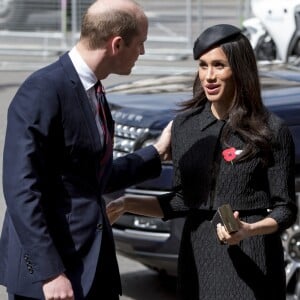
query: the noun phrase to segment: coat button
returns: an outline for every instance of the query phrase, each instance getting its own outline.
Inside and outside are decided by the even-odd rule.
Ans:
[[[103,224],[102,223],[98,223],[97,226],[97,230],[102,230],[103,228]]]
[[[30,274],[33,274],[33,269],[31,265],[29,266],[27,266],[27,268]]]

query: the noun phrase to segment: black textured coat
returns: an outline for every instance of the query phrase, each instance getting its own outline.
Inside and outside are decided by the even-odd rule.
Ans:
[[[271,158],[268,166],[263,166],[259,155],[241,162],[227,162],[222,156],[222,152],[225,148],[220,141],[220,137],[226,122],[215,118],[212,113],[208,102],[205,106],[178,115],[174,121],[172,133],[172,144],[174,171],[174,192],[163,196],[159,199],[166,220],[180,216],[186,216],[179,256],[178,271],[178,287],[180,299],[199,299],[220,300],[243,299],[248,300],[255,299],[268,300],[285,299],[285,278],[283,254],[280,236],[280,232],[290,226],[295,221],[297,210],[295,203],[294,176],[294,146],[290,131],[276,115],[270,114],[269,125],[273,133]],[[213,214],[217,207],[228,202],[234,209],[240,212],[242,220],[250,223],[258,221],[268,215],[278,221],[279,231],[273,234],[252,237],[244,240],[237,246],[223,246],[219,244],[210,221]],[[232,134],[229,139],[228,144],[238,150],[243,150],[244,146],[243,140],[236,134]]]

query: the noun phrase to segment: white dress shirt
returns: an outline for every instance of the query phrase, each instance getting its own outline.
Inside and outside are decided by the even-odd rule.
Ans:
[[[76,48],[76,46],[74,46],[69,53],[69,56],[73,64],[75,69],[78,74],[84,88],[87,94],[87,96],[90,102],[91,108],[95,116],[95,119],[98,130],[100,135],[101,143],[103,143],[103,130],[100,122],[101,122],[97,113],[97,102],[94,85],[96,84],[98,80],[94,73],[93,72],[85,62],[80,55]]]

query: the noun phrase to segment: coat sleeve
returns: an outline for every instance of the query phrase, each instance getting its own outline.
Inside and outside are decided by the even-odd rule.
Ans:
[[[172,151],[173,165],[173,183],[172,192],[168,193],[158,196],[158,200],[162,209],[164,216],[163,220],[173,219],[176,218],[185,217],[189,210],[189,207],[185,204],[183,196],[181,176],[178,162],[179,160],[178,156],[176,152]],[[176,144],[176,133],[178,129],[178,120],[179,119],[175,118],[172,128],[172,149],[176,149],[175,142]]]
[[[279,228],[279,232],[289,227],[296,221],[297,211],[297,207],[295,201],[295,173],[294,171],[295,155],[294,143],[290,132],[287,126],[281,123],[275,133],[276,133],[274,137],[275,141],[273,145],[273,154],[271,166],[268,171],[268,178],[270,195],[272,203],[272,212],[268,215],[277,221]]]
[[[47,141],[51,125],[53,121],[53,116],[57,113],[58,107],[57,95],[55,93],[54,88],[49,88],[49,81],[35,78],[35,80],[28,79],[20,88],[9,107],[7,119],[7,126],[4,149],[3,164],[3,189],[7,207],[7,210],[18,238],[20,246],[24,254],[20,263],[28,264],[32,267],[28,270],[32,278],[32,282],[41,281],[48,279],[64,271],[64,266],[49,234],[44,213],[42,206],[43,188],[43,182],[47,179],[45,174],[49,152],[47,145]]]

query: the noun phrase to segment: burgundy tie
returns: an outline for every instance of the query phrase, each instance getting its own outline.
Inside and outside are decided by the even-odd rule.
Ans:
[[[100,161],[101,166],[99,175],[102,176],[105,166],[106,163],[108,162],[112,155],[112,137],[110,133],[106,114],[106,109],[108,109],[108,106],[104,90],[102,85],[100,81],[98,81],[95,85],[95,90],[97,102],[97,110],[99,117],[103,133],[104,139],[104,149],[103,154]]]
[[[103,87],[100,81],[98,81],[95,85],[95,90],[97,102],[97,111],[104,137],[105,143],[106,145],[107,143],[108,127],[105,113],[105,109],[106,99]]]

